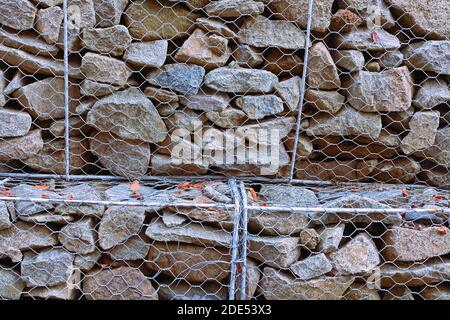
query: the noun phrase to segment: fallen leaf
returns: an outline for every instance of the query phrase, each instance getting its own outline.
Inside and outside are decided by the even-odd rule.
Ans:
[[[444,196],[437,194],[432,196],[433,200],[444,200]]]
[[[197,183],[192,186],[192,187],[196,189],[201,189],[205,186],[204,185],[200,183]]]
[[[448,230],[447,228],[442,226],[443,227],[438,227],[437,229],[437,233],[440,235],[446,235]]]
[[[8,189],[0,189],[0,195],[7,197],[12,197],[13,195],[12,190]]]
[[[136,180],[132,182],[130,186],[130,188],[131,192],[135,192],[139,189],[140,185],[140,182]]]
[[[191,187],[190,183],[188,182],[184,182],[186,183],[183,183],[178,186],[180,190],[181,189],[190,189]]]
[[[351,192],[360,192],[361,191],[360,188],[354,187],[353,187],[348,190]]]
[[[409,190],[408,192],[407,188],[403,188],[402,191],[402,196],[405,197],[409,197]]]
[[[73,195],[72,194],[68,194],[66,197],[66,200],[73,200]]]
[[[250,196],[254,202],[258,202],[259,200],[259,198],[256,192],[253,188],[248,188],[248,190],[250,194]]]
[[[377,43],[378,41],[378,33],[374,31],[371,33],[371,38],[374,43]]]
[[[261,203],[261,206],[266,207],[270,206],[269,205],[268,203]]]
[[[36,185],[35,188],[39,190],[45,190],[49,189],[49,185],[45,184],[38,184],[40,185]]]
[[[132,192],[131,196],[136,199],[139,200],[144,200],[144,198],[142,194],[136,191],[135,191],[133,192]]]
[[[45,193],[41,195],[42,198],[47,199],[49,198],[49,195]]]

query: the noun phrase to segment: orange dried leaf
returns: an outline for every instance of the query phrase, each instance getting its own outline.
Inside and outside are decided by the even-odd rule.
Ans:
[[[188,182],[184,182],[186,183],[183,183],[179,185],[179,189],[190,189],[191,187],[190,183]]]
[[[130,186],[130,188],[131,192],[135,192],[139,189],[140,185],[140,182],[136,180],[132,182]]]
[[[39,190],[45,190],[49,189],[49,185],[45,184],[38,184],[40,185],[36,185],[35,188]]]
[[[378,41],[378,33],[374,31],[371,33],[371,38],[374,43],[377,43]]]
[[[49,198],[49,195],[45,193],[41,195],[42,198],[47,199]]]
[[[0,189],[0,195],[3,196],[8,197],[12,197],[13,195],[12,190],[8,189]]]
[[[258,202],[259,200],[259,198],[256,192],[253,188],[249,188],[248,190],[250,194],[250,196],[254,202]]]
[[[131,196],[136,199],[139,200],[144,200],[144,198],[142,194],[136,191],[134,191]]]
[[[268,203],[261,203],[261,206],[266,207],[270,206],[269,205]]]
[[[203,184],[199,183],[197,183],[192,186],[192,187],[196,189],[202,189],[204,187]]]
[[[72,194],[68,194],[66,197],[66,200],[73,200],[73,195]]]
[[[435,195],[433,195],[433,200],[444,200],[444,196],[437,194]]]
[[[438,227],[437,229],[437,233],[440,235],[446,235],[448,230],[446,227],[442,226],[443,227]]]
[[[405,197],[409,197],[409,190],[408,192],[407,188],[403,188],[402,191],[402,196]]]

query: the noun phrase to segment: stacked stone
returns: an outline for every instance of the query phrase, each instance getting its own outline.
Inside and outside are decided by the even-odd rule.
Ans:
[[[65,199],[91,201],[90,203],[74,204],[20,200],[0,202],[0,298],[17,299],[28,297],[56,299],[227,299],[230,276],[233,219],[234,209],[208,209],[165,206],[137,206],[103,205],[94,201],[107,200],[115,202],[144,200],[149,203],[229,204],[233,202],[228,185],[218,182],[165,189],[143,185],[131,189],[129,184],[120,184],[107,187],[93,184],[73,185],[55,188],[51,186],[20,184],[10,189],[13,195],[23,198]],[[382,189],[378,186],[362,186],[358,192],[341,188],[316,192],[304,187],[277,185],[259,185],[248,188],[250,206],[260,206],[262,210],[249,209],[249,230],[246,278],[247,282],[246,295],[258,299],[411,299],[418,297],[429,299],[449,299],[450,247],[449,216],[439,213],[440,208],[446,208],[450,192],[432,188],[412,189],[406,197],[403,189],[396,187]],[[345,213],[293,212],[289,208],[367,208],[371,209],[408,208],[433,208],[436,214],[398,213]],[[284,206],[286,210],[268,211],[272,206]],[[240,279],[242,270],[240,263],[237,270]]]
[[[68,40],[70,88],[70,171],[75,174],[111,173],[133,179],[148,175],[185,175],[213,173],[252,175],[285,176],[292,156],[294,128],[300,97],[300,87],[306,41],[307,1],[280,0],[266,1],[241,0],[237,1],[69,0]],[[313,4],[312,35],[307,74],[304,111],[297,158],[296,178],[354,181],[425,182],[439,186],[448,185],[449,147],[447,140],[449,112],[449,30],[446,18],[449,14],[447,2],[437,1],[431,5],[404,0],[377,1],[317,0]],[[20,170],[65,174],[64,131],[64,107],[62,1],[0,0],[0,10],[5,13],[0,19],[0,53],[3,64],[0,80],[2,89],[0,119],[0,158],[2,171]],[[230,155],[245,141],[258,147],[264,144],[247,133],[254,129],[278,128],[280,135],[278,153],[280,169],[260,170],[272,163],[272,156],[263,156],[248,152],[245,164],[230,160],[223,161],[206,156],[203,151],[218,147],[207,139],[200,142],[184,138],[194,135],[199,126],[213,137],[226,137],[235,142],[220,148]],[[180,145],[191,150],[190,159],[204,160],[194,163],[174,162],[176,150]]]

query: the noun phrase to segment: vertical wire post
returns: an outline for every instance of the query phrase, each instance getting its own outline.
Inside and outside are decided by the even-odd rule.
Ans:
[[[70,179],[70,140],[69,131],[70,127],[69,122],[69,72],[68,49],[68,0],[64,0],[63,3],[64,20],[63,24],[64,44],[64,96],[65,130],[65,177],[68,182]]]
[[[248,231],[247,227],[248,223],[248,206],[247,195],[245,187],[245,183],[241,181],[239,187],[241,202],[241,210],[242,214],[240,223],[242,235],[241,233],[241,258],[240,258],[242,265],[241,277],[241,281],[240,285],[241,287],[240,292],[241,290],[240,300],[247,300],[247,255]]]
[[[239,235],[240,213],[241,212],[240,205],[240,197],[239,192],[235,178],[233,178],[228,181],[232,194],[234,201],[235,207],[233,221],[233,229],[231,247],[231,259],[229,287],[229,300],[236,300],[236,281],[238,257],[239,241]]]
[[[308,66],[309,52],[311,32],[312,10],[314,0],[308,0],[308,15],[306,35],[305,50],[304,61],[302,73],[302,77],[300,86],[300,98],[298,106],[298,113],[296,127],[294,145],[292,153],[292,157],[290,167],[290,173],[289,177],[291,183],[294,178],[295,168],[299,138],[301,126],[302,113],[303,109],[305,92],[306,85],[306,81]]]

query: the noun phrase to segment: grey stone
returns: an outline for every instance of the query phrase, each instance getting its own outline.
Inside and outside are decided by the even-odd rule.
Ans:
[[[254,236],[252,235],[248,237],[249,243],[249,250],[248,252],[249,256],[266,264],[278,268],[287,268],[299,259],[301,251],[299,244],[299,238],[295,237],[286,237],[282,236],[278,237]]]
[[[309,57],[307,79],[308,84],[311,88],[328,90],[340,88],[341,83],[336,66],[330,53],[326,45],[322,42],[317,42],[310,48]]]
[[[300,245],[304,248],[306,248],[309,250],[315,250],[321,240],[320,236],[315,229],[311,228],[307,228],[302,230],[301,229],[299,236],[300,241]]]
[[[131,75],[131,71],[126,64],[126,63],[120,60],[106,56],[101,55],[96,53],[88,52],[83,56],[81,66],[81,70],[87,79],[95,81],[117,85],[121,86],[127,83],[128,79]]]
[[[189,218],[185,216],[176,214],[177,213],[165,211],[162,216],[162,220],[165,226],[166,225],[168,227],[176,227],[181,225],[185,223]]]
[[[444,104],[450,101],[450,91],[447,84],[443,81],[439,79],[429,79],[421,84],[417,92],[413,101],[413,105],[418,108],[427,110],[439,105]]]
[[[258,141],[258,134],[259,130],[277,130],[280,140],[287,136],[294,128],[295,121],[295,117],[282,117],[259,122],[260,123],[255,124],[243,125],[236,129],[236,134],[241,137],[247,139],[250,143],[261,144],[264,142]]]
[[[261,272],[258,267],[258,265],[255,261],[251,259],[247,259],[247,263],[246,282],[247,286],[246,290],[246,294],[247,298],[252,298],[255,294],[259,287],[259,283],[261,278]],[[242,276],[242,273],[241,273],[237,275],[237,278],[238,284]],[[240,299],[241,295],[241,291],[237,292],[237,298]]]
[[[321,240],[316,250],[322,253],[331,253],[337,251],[341,242],[343,238],[345,228],[345,224],[339,224],[334,226],[329,226],[323,227],[318,230]]]
[[[28,113],[15,111],[16,110],[2,108],[0,111],[0,138],[14,137],[18,137],[25,136],[29,131],[31,127],[32,121],[31,117]]]
[[[344,105],[345,100],[345,96],[342,95],[336,91],[327,91],[308,89],[305,94],[305,100],[320,111],[326,112],[332,114],[334,114],[341,110]]]
[[[63,247],[71,252],[79,254],[88,254],[93,252],[96,250],[95,241],[96,241],[94,220],[91,218],[86,218],[81,220],[67,225],[62,228],[58,234],[58,238]]]
[[[38,213],[51,211],[54,207],[56,203],[48,202],[41,202],[37,203],[30,201],[17,200],[15,203],[15,210],[18,217],[23,216],[30,216]],[[11,189],[14,195],[17,197],[26,199],[27,198],[35,198],[42,199],[44,194],[50,199],[61,199],[62,197],[57,193],[53,191],[49,190],[41,190],[31,185],[23,184],[19,184]]]
[[[128,4],[129,0],[93,0],[94,7],[96,16],[96,20],[98,27],[109,27],[114,26],[119,24],[122,16],[123,12]]]
[[[49,44],[56,44],[59,38],[60,29],[64,18],[64,13],[62,9],[57,6],[52,6],[54,7],[44,8],[39,10],[36,17],[36,29],[45,41]]]
[[[229,129],[237,128],[247,120],[246,114],[242,111],[238,109],[227,107],[222,111],[218,112],[214,111],[206,112],[205,115],[207,119],[217,126],[222,128]]]
[[[403,63],[404,58],[403,54],[399,51],[390,51],[383,53],[381,57],[379,58],[378,62],[382,68],[396,68],[402,65]]]
[[[239,66],[245,67],[249,67],[253,68],[258,66],[262,64],[264,62],[264,58],[262,54],[260,53],[255,49],[250,46],[246,45],[239,45],[233,52],[233,57]]]
[[[0,19],[0,24],[4,25],[17,30],[27,30],[33,28],[36,14],[37,8],[27,0],[0,0],[0,12],[2,12]]]
[[[65,284],[73,273],[73,255],[63,249],[47,249],[36,254],[30,253],[25,254],[21,266],[21,276],[24,282],[30,287],[36,286],[43,287]]]
[[[0,298],[5,299],[15,300],[19,300],[25,288],[25,283],[21,279],[20,275],[13,270],[2,266],[0,266]]]
[[[74,268],[78,268],[82,271],[89,271],[96,266],[96,265],[102,254],[101,253],[97,248],[94,252],[84,255],[75,255],[74,260]]]
[[[145,260],[150,247],[150,245],[143,239],[145,236],[138,235],[130,238],[124,242],[119,244],[112,249],[109,253],[112,259],[117,260],[131,261],[136,260]]]
[[[332,57],[335,62],[337,66],[341,67],[351,72],[358,71],[363,68],[365,64],[365,60],[364,56],[362,52],[357,50],[333,50],[331,53]]]
[[[321,254],[311,256],[303,260],[297,262],[290,266],[290,270],[296,275],[296,279],[303,280],[309,280],[323,275],[331,271],[333,267],[331,263],[325,255],[325,254],[321,253]]]
[[[434,144],[430,147],[424,150],[423,153],[418,155],[423,156],[444,167],[450,168],[450,144],[448,139],[450,132],[450,128],[449,127],[438,130],[435,137]]]
[[[20,49],[32,54],[45,56],[49,57],[53,57],[57,55],[59,51],[58,47],[52,44],[47,43],[36,35],[32,33],[26,33],[19,35],[15,33],[11,33],[5,30],[0,30],[0,42],[4,45],[13,48]]]
[[[249,119],[256,120],[262,119],[267,116],[278,114],[284,110],[283,101],[278,97],[274,95],[252,96],[244,95],[246,96],[241,97],[236,100],[236,105],[244,111],[247,115]]]
[[[215,34],[231,39],[236,37],[236,35],[226,24],[219,20],[206,18],[198,18],[196,21],[196,25],[204,30],[209,32]],[[204,0],[199,0],[202,1]]]
[[[126,27],[122,25],[111,26],[113,27],[101,28],[92,28],[84,29],[82,33],[82,37],[83,43],[85,48],[92,51],[98,52],[102,54],[114,56],[122,56],[125,51],[131,43],[132,39]]]
[[[62,215],[70,215],[81,216],[83,217],[88,216],[101,217],[105,210],[105,206],[101,204],[84,204],[72,204],[68,205],[64,204],[60,204],[56,205],[55,212]],[[63,191],[64,196],[76,200],[101,201],[103,200],[101,193],[92,186],[86,183],[82,183],[82,184],[66,187]]]
[[[79,271],[75,270],[71,277],[68,279],[67,283],[62,284],[48,287],[38,287],[28,288],[25,296],[29,297],[48,300],[52,299],[61,300],[74,300],[77,298],[79,286],[81,283],[81,275]]]
[[[283,81],[282,81],[275,85],[275,91],[282,99],[286,104],[290,111],[296,112],[299,106],[300,96],[301,78],[297,76]]]
[[[335,44],[337,49],[341,50],[345,49],[348,50],[373,51],[377,51],[396,50],[400,48],[401,44],[398,38],[383,29],[379,28],[372,30],[368,28],[359,28],[346,34],[340,35],[336,37]],[[373,41],[371,36],[374,31],[377,35],[377,41]]]
[[[428,148],[433,146],[439,125],[440,113],[435,111],[424,111],[415,113],[409,123],[410,130],[408,134],[403,138],[401,144],[401,148],[404,153],[408,155],[418,151],[422,151]]]
[[[10,220],[10,214],[7,205],[5,201],[0,201],[0,230],[6,229],[12,227],[12,224]]]
[[[412,181],[421,170],[420,164],[413,159],[409,158],[400,158],[396,159],[387,159],[382,161],[376,166],[371,175],[376,180],[381,182],[394,183],[407,183]]]
[[[376,24],[386,29],[392,28],[395,24],[395,20],[390,11],[388,6],[381,0],[345,0],[338,3],[340,8],[345,8],[358,13],[358,14],[368,25],[371,24],[371,25]]]
[[[264,5],[263,3],[251,0],[221,0],[217,1],[214,1],[205,6],[204,9],[209,16],[214,17],[221,17],[226,18],[239,17],[249,15],[256,15],[261,14],[264,10]]]
[[[231,100],[229,96],[225,93],[217,93],[210,90],[203,90],[197,94],[193,95],[191,94],[180,96],[180,103],[191,109],[200,111],[211,112],[220,112],[229,106]]]
[[[120,90],[124,88],[126,86],[122,86],[114,85],[106,83],[102,83],[87,79],[86,79],[81,83],[80,88],[80,92],[82,96],[87,97],[91,97],[100,98],[109,95],[111,95],[115,92]]]
[[[141,42],[137,42],[130,44],[126,50],[125,54],[123,58],[126,62],[134,66],[139,67],[148,67],[159,68],[163,66],[166,59],[167,58],[168,42],[167,40],[155,40],[157,41]]]
[[[177,64],[168,64],[157,70],[151,72],[145,77],[150,84],[160,86],[161,88],[170,89],[183,94],[197,94],[202,83],[206,71],[200,66],[175,63]]]
[[[445,41],[431,41],[419,42],[408,45],[402,52],[405,57],[405,63],[409,68],[438,73],[436,74],[450,75],[450,59],[448,58],[450,50],[450,40]]]

